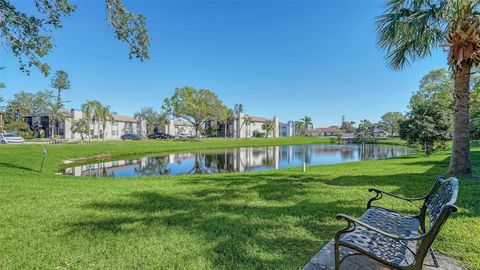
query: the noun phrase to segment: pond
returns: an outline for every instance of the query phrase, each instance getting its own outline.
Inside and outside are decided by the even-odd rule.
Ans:
[[[198,150],[187,152],[175,152],[144,156],[122,160],[108,161],[66,168],[63,173],[76,176],[109,177],[150,176],[192,174],[203,174],[257,171],[294,167],[301,167],[304,161],[308,165],[332,164],[366,160],[382,159],[403,156],[413,152],[407,147],[372,144],[350,144],[344,145],[322,144],[307,144],[305,145],[273,146],[263,147],[246,147]]]

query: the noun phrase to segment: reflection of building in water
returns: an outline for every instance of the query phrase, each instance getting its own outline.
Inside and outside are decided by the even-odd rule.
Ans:
[[[227,172],[241,172],[254,170],[261,167],[266,167],[279,168],[279,146],[273,146],[271,147],[254,147],[226,149],[222,151],[216,151],[192,153],[173,153],[169,155],[170,160],[178,164],[188,160],[192,161],[193,165],[191,169],[186,171],[186,173],[204,173]]]
[[[192,152],[182,152],[166,154],[161,156],[152,156],[129,160],[111,161],[65,169],[65,173],[77,176],[107,176],[114,177],[126,176],[184,174],[195,174],[229,172],[244,172],[249,171],[275,169],[288,167],[299,166],[305,161],[308,165],[323,164],[330,164],[351,161],[387,158],[401,156],[409,153],[408,148],[403,148],[370,144],[361,145],[302,145],[258,147],[248,147]]]
[[[66,169],[64,173],[69,174],[76,176],[83,176],[114,177],[116,176],[115,172],[121,170],[138,168],[138,164],[145,160],[146,158],[131,160],[124,160],[104,162],[95,164],[91,164],[83,165]]]

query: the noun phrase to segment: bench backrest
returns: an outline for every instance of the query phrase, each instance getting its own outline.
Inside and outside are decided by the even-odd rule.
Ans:
[[[458,180],[453,177],[446,179],[442,177],[439,177],[434,186],[431,192],[427,197],[424,204],[429,215],[430,223],[431,228],[438,219],[441,213],[446,207],[450,206],[454,206],[456,202],[458,193]]]
[[[435,183],[430,193],[425,197],[425,201],[421,211],[422,233],[426,233],[426,235],[419,246],[417,255],[424,258],[440,230],[452,212],[456,212],[457,208],[455,205],[457,198],[459,187],[458,181],[454,176],[447,179],[443,177],[439,177]],[[430,227],[426,231],[425,222],[427,212],[428,214]]]

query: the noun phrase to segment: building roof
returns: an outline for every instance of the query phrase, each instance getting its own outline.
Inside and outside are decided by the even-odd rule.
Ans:
[[[23,117],[40,116],[50,116],[52,114],[52,110],[49,108],[47,108],[41,111],[38,111],[28,115],[23,115]],[[70,110],[66,109],[60,109],[59,112],[63,114],[63,115],[67,117],[70,116]]]
[[[255,116],[251,115],[245,115],[245,117],[249,117],[251,118],[253,122],[263,122],[270,121],[273,119],[269,119],[264,117]]]
[[[174,126],[194,126],[191,123],[185,120],[181,119],[173,119],[175,120],[171,120]]]
[[[327,128],[316,128],[313,130],[314,132],[325,133],[337,133],[344,132],[340,129],[335,127],[329,127]]]
[[[137,122],[137,121],[134,117],[130,116],[120,115],[115,114],[113,115],[112,116],[112,117],[114,121],[123,122]]]

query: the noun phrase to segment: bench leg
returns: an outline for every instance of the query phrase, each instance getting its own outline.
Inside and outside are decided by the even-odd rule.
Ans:
[[[434,267],[438,268],[439,266],[438,260],[437,259],[434,253],[432,248],[430,248],[429,251],[431,255]]]
[[[335,270],[340,270],[340,266],[341,262],[340,257],[340,249],[339,245],[337,241],[335,241],[334,248],[335,264]]]

